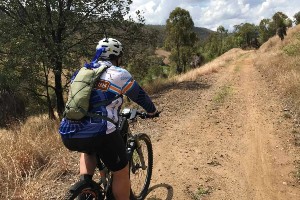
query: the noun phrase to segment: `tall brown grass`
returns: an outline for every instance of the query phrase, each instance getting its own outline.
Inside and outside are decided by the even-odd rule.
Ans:
[[[271,38],[264,44],[259,49],[256,54],[255,61],[255,65],[267,78],[273,85],[280,95],[282,94],[287,106],[292,109],[295,113],[298,118],[300,115],[300,50],[300,25],[299,25],[292,28],[288,28],[287,35],[282,42],[278,36]]]
[[[70,153],[63,148],[57,131],[58,127],[58,122],[51,121],[41,115],[40,117],[31,117],[23,124],[17,124],[9,130],[1,129],[0,132],[0,145],[1,149],[0,160],[0,199],[45,199],[45,194],[48,187],[53,185],[53,181],[66,175],[70,167],[66,159]]]

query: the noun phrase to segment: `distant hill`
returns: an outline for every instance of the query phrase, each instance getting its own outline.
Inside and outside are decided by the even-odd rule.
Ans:
[[[211,30],[206,28],[198,27],[194,27],[194,30],[197,34],[200,40],[206,40],[209,36],[211,34],[215,32]]]
[[[210,34],[214,32],[214,31],[211,30],[206,28],[198,27],[194,27],[194,31],[195,31],[197,35],[200,40],[206,40],[209,36]],[[165,33],[165,25],[147,25],[145,26],[156,30],[159,31],[160,39],[161,43],[162,42],[164,41]]]

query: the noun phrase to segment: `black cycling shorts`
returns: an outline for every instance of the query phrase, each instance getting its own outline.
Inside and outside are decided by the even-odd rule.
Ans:
[[[63,143],[68,149],[72,151],[76,151],[91,154],[98,154],[102,161],[109,170],[114,171],[118,171],[122,169],[127,165],[128,161],[125,144],[120,134],[116,131],[110,134],[95,136],[97,137],[85,138],[62,138]]]

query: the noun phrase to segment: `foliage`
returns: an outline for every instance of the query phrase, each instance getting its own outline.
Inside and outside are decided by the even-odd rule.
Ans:
[[[264,19],[260,21],[259,28],[259,41],[261,44],[265,42],[271,37],[272,37],[276,34],[282,38],[283,39],[285,34],[286,28],[292,26],[292,20],[287,17],[287,15],[281,12],[276,12],[272,17],[272,19]]]
[[[290,23],[288,16],[285,14],[281,12],[276,12],[272,17],[273,22],[275,25],[276,29],[280,27],[288,27],[290,25],[289,21]]]
[[[283,12],[278,12],[273,15],[272,19],[264,19],[260,21],[259,25],[252,24],[248,23],[242,23],[234,26],[233,32],[228,32],[225,28],[220,25],[217,29],[217,31],[212,33],[206,41],[197,44],[197,52],[200,52],[204,57],[206,63],[227,51],[233,48],[241,48],[246,49],[253,48],[257,48],[271,37],[272,37],[277,33],[280,26],[283,26],[283,30],[291,26],[291,21]]]
[[[221,24],[217,29],[217,34],[218,32],[220,42],[218,43],[220,43],[219,48],[219,53],[217,54],[221,55],[222,52],[223,54],[222,50],[223,52],[223,47],[224,39],[226,36],[228,32],[228,30],[226,30]]]
[[[188,49],[189,48],[193,48],[194,43],[197,39],[195,32],[193,31],[194,25],[193,21],[188,11],[184,9],[177,7],[170,14],[167,20],[166,25],[166,32],[165,49],[171,50],[172,54],[171,59],[172,61],[176,62],[176,72],[178,73],[185,72],[189,57],[192,57]]]
[[[157,47],[162,48],[164,46],[164,42],[166,37],[166,26],[164,25],[145,25],[146,29],[147,28],[153,29],[157,31],[158,42]],[[204,41],[215,31],[201,27],[194,27],[193,30],[195,33],[197,37],[200,41]]]
[[[295,57],[300,55],[300,33],[298,33],[294,35],[294,43],[288,44],[286,45],[282,48],[283,52],[290,56],[295,56]]]
[[[296,15],[292,16],[296,19],[294,21],[296,25],[300,24],[300,11],[294,14]]]
[[[229,33],[223,26],[219,26],[218,31],[211,34],[206,41],[199,44],[200,43],[196,44],[200,47],[198,47],[198,53],[199,51],[201,55],[203,55],[205,63],[206,62],[208,62],[219,56],[229,50],[233,48],[239,47],[240,41],[239,43],[238,37],[234,37],[236,36],[232,33]]]
[[[15,74],[13,70],[8,65],[5,67],[0,65],[0,120],[0,127],[5,127],[10,125],[8,124],[12,124],[19,120],[22,120],[25,116],[25,103],[24,94],[22,94],[19,88],[21,74]]]
[[[86,57],[91,58],[94,52],[95,42],[103,38],[105,30],[109,37],[117,37],[126,44],[134,44],[136,40],[141,42],[142,38],[140,30],[143,20],[138,12],[139,23],[134,23],[132,19],[125,20],[124,16],[128,14],[131,0],[119,1],[115,0],[109,1],[96,0],[88,1],[77,1],[31,0],[8,1],[0,0],[0,12],[1,16],[0,23],[1,29],[0,34],[1,48],[0,46],[1,66],[9,66],[14,70],[16,74],[22,74],[22,82],[21,87],[25,90],[28,95],[37,99],[49,108],[49,115],[53,116],[53,108],[56,107],[58,113],[61,115],[64,109],[64,101],[63,97],[64,91],[68,84],[66,81],[74,67],[78,68],[81,60]],[[126,55],[132,54],[132,51],[128,51]],[[54,82],[49,81],[53,75]]]
[[[295,44],[290,44],[283,47],[283,50],[287,55],[292,56],[299,56],[300,54],[300,44],[299,42]]]
[[[5,127],[15,123],[15,122],[24,118],[25,116],[25,109],[24,100],[18,94],[11,91],[5,90],[0,90],[0,105],[1,103],[0,112],[0,127]]]
[[[261,44],[265,42],[276,33],[276,29],[274,25],[271,20],[272,19],[264,19],[260,21],[259,28],[259,41]]]
[[[162,62],[162,59],[156,56],[149,56],[149,53],[145,52],[144,54],[139,54],[133,59],[128,63],[128,67],[127,68],[131,73],[133,75],[134,79],[143,84],[151,82],[157,78],[166,76],[165,73],[163,66],[160,65],[164,62]]]
[[[241,48],[245,48],[257,46],[258,34],[258,29],[256,25],[248,23],[242,23],[242,24],[234,26],[234,34],[237,39],[238,37],[238,44]]]

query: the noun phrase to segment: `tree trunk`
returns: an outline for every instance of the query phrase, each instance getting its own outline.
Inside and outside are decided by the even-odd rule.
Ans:
[[[55,77],[55,88],[56,98],[57,110],[59,117],[62,117],[64,110],[64,102],[63,95],[62,82],[61,78],[62,68],[62,62],[58,61],[56,63],[56,70],[54,71]]]
[[[51,99],[46,100],[48,101],[48,114],[49,119],[55,120],[56,119],[53,108],[52,109],[51,101],[49,101]]]
[[[49,118],[54,120],[56,119],[52,105],[50,96],[49,91],[48,83],[48,79],[47,77],[46,84],[47,85],[46,88],[47,86],[46,90],[47,96],[48,112],[48,116]]]
[[[46,67],[44,63],[43,62],[44,72],[45,79],[46,85],[45,87],[46,91],[47,102],[48,108],[48,116],[49,118],[54,120],[56,119],[53,108],[51,101],[49,90],[49,71],[47,67]]]
[[[177,66],[176,70],[177,74],[178,74],[182,72],[180,65],[180,57],[179,44],[177,44]]]

